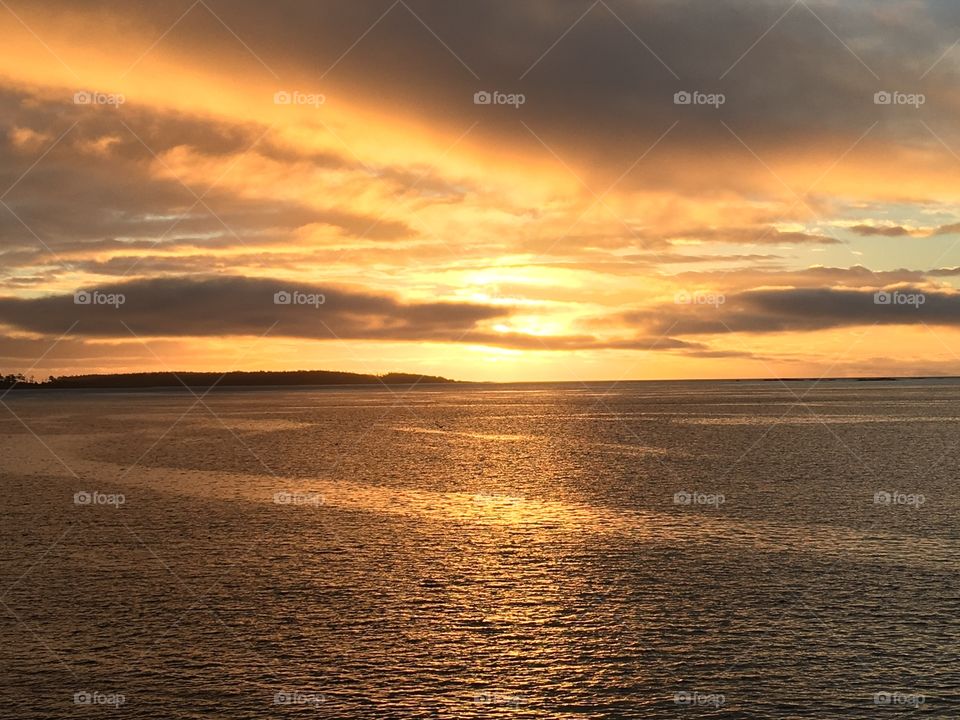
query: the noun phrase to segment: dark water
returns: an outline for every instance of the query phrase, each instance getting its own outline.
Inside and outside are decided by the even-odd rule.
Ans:
[[[401,718],[960,717],[960,385],[949,383],[672,383],[216,392],[201,399],[181,393],[11,393],[0,407],[0,717],[266,718],[271,717]]]

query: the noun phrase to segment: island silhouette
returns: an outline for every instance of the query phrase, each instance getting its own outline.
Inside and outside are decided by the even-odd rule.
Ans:
[[[392,372],[381,375],[319,370],[287,371],[172,372],[174,371],[106,374],[90,374],[70,376],[49,376],[45,381],[18,374],[0,375],[0,389],[131,389],[197,387],[205,388],[224,387],[358,385],[402,385],[443,383],[448,384],[456,381],[437,376]]]

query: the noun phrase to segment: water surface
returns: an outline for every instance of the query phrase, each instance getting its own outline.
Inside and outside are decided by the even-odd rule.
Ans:
[[[90,717],[586,718],[960,716],[960,602],[958,497],[960,384],[915,381],[890,383],[625,383],[216,391],[199,399],[188,392],[14,392],[0,406],[0,619],[0,713],[19,718]]]

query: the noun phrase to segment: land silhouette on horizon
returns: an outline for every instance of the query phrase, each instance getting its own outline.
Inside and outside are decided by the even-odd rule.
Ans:
[[[458,384],[475,382],[414,373],[393,372],[382,374],[367,374],[342,371],[310,370],[280,371],[260,370],[219,372],[195,371],[165,371],[122,373],[93,373],[68,376],[50,376],[44,380],[22,374],[0,374],[0,390],[57,389],[136,389],[197,387],[202,388],[300,386]],[[893,382],[907,380],[959,380],[957,375],[930,375],[916,376],[765,377],[751,377],[722,379],[696,378],[665,380],[636,378],[616,381],[620,383],[635,382],[762,382],[766,383],[787,382]]]
[[[387,373],[382,375],[320,370],[300,370],[292,371],[166,372],[91,374],[71,376],[50,376],[45,380],[39,380],[19,374],[0,375],[0,389],[116,389],[198,387],[235,387],[325,385],[401,385],[457,382],[448,378],[412,373]]]

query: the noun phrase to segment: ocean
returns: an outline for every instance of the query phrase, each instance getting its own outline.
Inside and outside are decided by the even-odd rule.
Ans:
[[[0,405],[0,717],[268,718],[273,717],[388,718],[793,718],[960,717],[960,382],[655,382],[169,391],[13,391]]]

